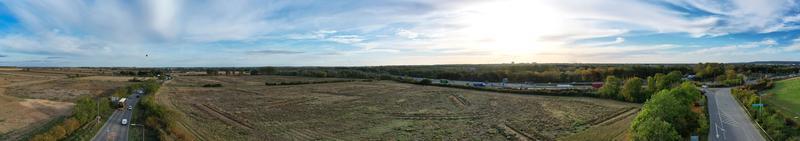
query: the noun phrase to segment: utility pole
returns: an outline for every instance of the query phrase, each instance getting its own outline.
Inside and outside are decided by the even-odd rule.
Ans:
[[[100,120],[101,122],[100,118],[99,105],[100,100],[98,99],[101,97],[96,97],[96,102],[95,100],[96,104],[96,115],[97,113],[96,117],[96,121],[97,123],[101,123]]]

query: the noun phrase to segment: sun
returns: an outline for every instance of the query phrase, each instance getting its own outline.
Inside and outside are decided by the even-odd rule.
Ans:
[[[543,37],[562,34],[566,27],[565,23],[567,15],[559,14],[564,13],[550,6],[545,2],[541,1],[519,0],[514,0],[510,1],[502,1],[472,5],[463,8],[464,16],[457,20],[459,23],[467,26],[458,33],[477,41],[481,41],[477,46],[484,49],[490,49],[498,53],[520,55],[534,53],[555,45],[557,43],[543,40]]]

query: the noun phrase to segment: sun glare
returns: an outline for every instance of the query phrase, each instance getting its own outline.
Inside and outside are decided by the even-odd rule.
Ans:
[[[513,55],[518,55],[531,54],[554,44],[540,38],[550,35],[555,35],[561,33],[564,28],[564,15],[559,15],[560,12],[553,8],[546,6],[546,3],[538,1],[515,0],[481,4],[467,7],[464,11],[470,13],[461,20],[467,27],[461,31],[464,35],[476,41],[481,41],[479,47],[483,49],[490,49],[498,53]]]

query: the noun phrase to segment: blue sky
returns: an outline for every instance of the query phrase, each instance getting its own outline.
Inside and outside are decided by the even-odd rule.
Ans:
[[[524,62],[555,63],[666,63],[739,62],[773,60],[800,61],[800,3],[793,0],[529,0],[398,0],[373,1],[351,0],[321,1],[300,0],[284,1],[248,1],[244,0],[222,1],[157,0],[127,1],[116,0],[62,1],[29,0],[25,1],[0,1],[0,66],[89,66],[180,67],[201,66],[224,67],[251,66],[357,66],[368,65],[463,64]]]

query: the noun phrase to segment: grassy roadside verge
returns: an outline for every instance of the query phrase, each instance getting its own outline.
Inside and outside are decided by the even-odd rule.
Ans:
[[[144,114],[146,109],[141,106],[142,105],[137,105],[133,110],[131,121],[131,128],[130,128],[128,136],[129,136],[129,140],[136,141],[158,141],[159,139],[157,135],[159,134],[156,130],[144,125],[145,119],[146,119]]]
[[[145,91],[145,94],[137,107],[139,107],[140,114],[135,114],[141,116],[136,120],[142,120],[146,128],[144,132],[152,134],[158,133],[157,140],[167,140],[190,141],[195,140],[195,137],[193,136],[178,124],[176,117],[176,112],[163,106],[158,104],[155,98],[158,91],[160,89],[161,83],[154,80],[149,80],[142,83]],[[154,130],[149,132],[147,129]],[[136,132],[137,134],[141,134],[141,132]]]
[[[768,94],[762,97],[758,95],[757,96],[758,91],[762,91],[766,90],[771,91],[782,87],[775,87],[771,81],[763,81],[756,84],[744,86],[732,89],[732,93],[741,106],[746,109],[750,116],[763,130],[770,140],[800,140],[800,128],[791,115],[794,115],[786,112],[792,112],[790,111],[786,111],[787,105],[778,105],[781,103],[770,103],[770,100],[766,100],[767,105],[760,107],[754,107],[751,105],[760,103],[760,99],[763,98],[770,99],[772,94]],[[794,84],[793,88],[798,85]]]
[[[765,102],[774,107],[779,108],[778,112],[780,112],[785,115],[789,115],[791,117],[796,117],[800,116],[800,101],[796,100],[800,98],[800,78],[795,78],[791,79],[783,80],[775,82],[774,87],[771,89],[766,91],[767,96],[764,98]],[[795,122],[800,122],[800,119],[794,118],[790,118]]]

